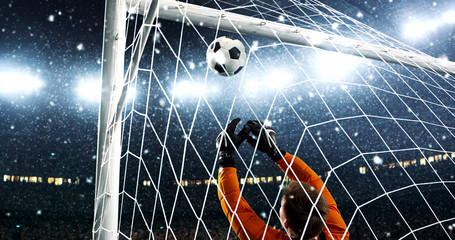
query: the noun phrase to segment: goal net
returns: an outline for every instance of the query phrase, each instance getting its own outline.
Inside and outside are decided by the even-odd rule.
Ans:
[[[168,0],[152,1],[113,1],[107,0],[106,25],[113,24],[115,30],[106,30],[103,60],[103,99],[101,105],[97,167],[97,179],[93,239],[238,239],[221,209],[217,194],[217,162],[216,137],[233,118],[241,118],[240,128],[248,120],[259,120],[275,129],[280,147],[303,160],[320,176],[336,201],[352,239],[455,239],[455,63],[429,56],[398,41],[318,1],[272,0],[229,1],[213,0],[178,2]],[[265,155],[242,143],[236,155],[238,176],[242,195],[264,222],[277,229],[281,227],[279,211],[286,175]],[[230,77],[219,76],[208,69],[205,57],[207,48],[213,40],[222,36],[239,39],[246,47],[247,65],[237,74]],[[119,62],[108,64],[113,58],[122,58]],[[115,14],[109,11],[118,8]]]

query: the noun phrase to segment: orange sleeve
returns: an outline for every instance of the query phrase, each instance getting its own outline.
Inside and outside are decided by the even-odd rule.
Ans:
[[[290,239],[287,235],[281,231],[266,225],[255,213],[245,200],[240,194],[239,185],[235,168],[231,167],[227,167],[220,170],[218,177],[218,183],[219,187],[218,191],[218,195],[223,211],[231,224],[233,229],[241,240],[252,239],[263,239],[264,232],[266,232],[265,239]]]
[[[326,200],[328,204],[329,209],[329,213],[326,222],[327,228],[322,229],[327,239],[349,239],[349,233],[347,230],[346,224],[342,218],[335,201],[328,190],[324,185],[323,181],[319,177],[312,169],[299,158],[288,153],[286,153],[283,159],[276,162],[276,163],[287,175],[291,180],[302,181],[307,183],[315,188],[319,191],[324,187],[322,194]]]

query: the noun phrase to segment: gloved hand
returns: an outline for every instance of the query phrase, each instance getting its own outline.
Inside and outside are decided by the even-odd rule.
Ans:
[[[249,129],[257,139],[255,139],[251,136],[247,136],[246,139],[249,145],[256,149],[257,146],[257,150],[265,153],[275,162],[276,162],[283,158],[287,151],[282,150],[277,144],[277,140],[275,131],[271,127],[265,126],[260,122],[256,120],[249,120],[244,128]]]
[[[249,133],[249,128],[245,127],[238,133],[240,134],[235,134],[236,128],[240,121],[240,118],[234,118],[228,125],[225,130],[224,130],[217,136],[216,141],[216,148],[220,150],[218,162],[221,167],[235,167],[235,162],[234,158],[235,156],[235,149],[238,148],[248,135]]]

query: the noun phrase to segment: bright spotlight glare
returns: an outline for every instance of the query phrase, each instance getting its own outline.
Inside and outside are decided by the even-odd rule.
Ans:
[[[405,27],[404,33],[406,37],[417,38],[423,37],[432,31],[435,31],[438,27],[442,25],[442,21],[440,19],[436,19],[434,20],[429,20],[424,22],[422,21],[413,21],[407,24]]]
[[[405,37],[414,38],[419,38],[437,30],[439,28],[447,24],[455,24],[455,10],[450,10],[437,18],[432,19],[418,20],[412,20],[404,26],[404,32]]]
[[[267,76],[264,80],[263,84],[269,88],[273,89],[277,89],[284,86],[292,81],[293,75],[291,74],[287,71],[278,69],[274,69],[269,72]]]
[[[331,52],[322,52],[318,56],[317,62],[318,70],[319,74],[324,77],[340,77],[348,73],[357,65],[359,61],[358,57],[348,55],[339,53]]]
[[[264,121],[264,126],[266,126],[271,127],[272,125],[272,121],[271,121],[267,119],[265,120]]]
[[[37,90],[43,86],[43,82],[34,76],[27,73],[11,72],[0,72],[0,93],[10,94],[19,93],[29,93]]]
[[[101,95],[101,83],[102,82],[93,80],[94,81],[81,81],[77,90],[80,97],[84,99],[85,100],[92,102],[96,102],[100,101]]]
[[[244,88],[246,93],[251,96],[255,96],[257,92],[258,90],[259,92],[260,88],[259,86],[261,86],[257,80],[251,78],[246,81],[245,82]]]
[[[316,32],[314,34],[313,32],[308,40],[309,41],[311,45],[317,45],[321,43],[327,38],[328,38],[324,33]]]
[[[273,69],[264,73],[266,75],[258,79],[256,78],[250,78],[244,81],[243,89],[246,94],[251,97],[261,96],[264,91],[269,92],[274,92],[279,89],[284,87],[293,81],[294,77],[290,72],[285,69]]]
[[[404,34],[408,37],[415,38],[420,37],[426,34],[427,30],[422,22],[414,21],[409,23],[405,26]]]
[[[455,10],[451,10],[447,12],[443,15],[443,21],[449,24],[454,24],[455,22]]]
[[[218,92],[216,87],[210,88],[204,87],[204,85],[191,82],[192,81],[184,80],[184,81],[177,82],[172,91],[172,94],[177,97],[198,97],[208,93],[214,92]]]
[[[101,98],[101,81],[97,80],[91,80],[85,81],[87,80],[82,79],[79,84],[77,91],[79,96],[85,100],[91,102],[99,102]],[[136,89],[135,89],[131,87],[128,89],[127,96],[127,100],[130,100],[134,98],[136,94]]]
[[[136,95],[136,89],[131,87],[128,89],[128,90],[126,98],[129,100],[133,99]]]

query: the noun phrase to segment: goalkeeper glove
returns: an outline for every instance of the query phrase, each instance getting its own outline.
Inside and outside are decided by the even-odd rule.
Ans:
[[[244,127],[239,133],[240,134],[235,134],[235,131],[240,121],[240,118],[236,118],[231,121],[228,125],[225,130],[224,130],[217,136],[216,141],[216,148],[219,149],[219,157],[218,162],[221,167],[235,167],[235,162],[234,158],[235,154],[235,149],[238,148],[248,135],[249,131],[248,127]]]
[[[277,140],[275,131],[271,127],[265,126],[260,122],[256,120],[249,120],[245,126],[245,128],[249,129],[253,134],[257,138],[255,139],[250,136],[246,137],[248,144],[259,151],[266,153],[274,162],[276,162],[283,158],[287,151],[282,150],[277,144]]]

